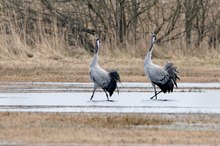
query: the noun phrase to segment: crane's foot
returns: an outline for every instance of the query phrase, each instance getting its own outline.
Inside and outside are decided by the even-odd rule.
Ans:
[[[150,98],[151,99],[155,99],[153,98],[157,99],[157,92],[155,95]]]
[[[94,93],[93,93],[90,99],[91,101],[93,99]]]
[[[104,91],[105,92],[107,99],[108,102],[109,100],[109,98],[107,93],[105,89]]]
[[[154,100],[154,98],[155,96],[155,100],[157,100],[157,96],[154,95],[154,96],[153,96],[149,99]]]
[[[90,100],[92,100],[95,92],[95,89],[94,89],[91,97]]]

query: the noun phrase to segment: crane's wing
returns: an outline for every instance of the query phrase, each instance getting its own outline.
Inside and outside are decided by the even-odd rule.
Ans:
[[[164,84],[169,80],[169,76],[167,72],[168,71],[166,71],[162,68],[158,66],[155,65],[153,66],[148,70],[148,74],[149,78],[153,83],[157,83]]]
[[[90,79],[96,84],[102,88],[106,88],[108,85],[110,81],[110,76],[109,78],[108,72],[103,69],[99,67],[95,68],[91,68],[90,71]]]
[[[155,66],[149,71],[149,77],[152,83],[156,84],[164,93],[168,92],[172,92],[173,90],[174,85],[173,81],[170,76],[168,72],[164,69],[158,66],[159,67]]]
[[[167,63],[164,68],[162,68],[156,65],[152,65],[148,71],[149,73],[149,77],[152,82],[153,83],[157,85],[164,93],[168,92],[172,92],[174,87],[174,84],[177,88],[176,79],[180,79],[179,78],[177,75],[176,67],[174,67],[172,63]]]

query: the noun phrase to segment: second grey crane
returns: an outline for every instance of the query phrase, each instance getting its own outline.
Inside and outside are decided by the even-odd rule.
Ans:
[[[144,69],[145,73],[148,77],[151,82],[154,89],[155,95],[150,98],[151,99],[153,99],[155,97],[157,100],[157,95],[162,92],[166,93],[167,92],[173,92],[174,84],[177,88],[177,86],[176,80],[178,79],[180,80],[180,79],[177,75],[178,71],[177,71],[175,66],[171,62],[167,62],[163,68],[157,65],[152,63],[151,56],[152,56],[153,46],[156,40],[156,36],[152,31],[151,34],[150,40],[149,49],[144,61]],[[158,92],[157,93],[156,89],[156,85],[162,90]]]
[[[112,70],[110,71],[109,72],[101,68],[98,63],[98,54],[100,46],[100,42],[99,37],[96,41],[95,48],[95,53],[92,61],[90,65],[90,70],[89,72],[91,81],[94,83],[94,87],[92,95],[90,99],[91,100],[92,100],[95,92],[98,87],[101,87],[104,91],[106,94],[107,99],[109,102],[109,98],[107,92],[109,93],[110,97],[111,97],[117,87],[117,82],[119,81],[120,83],[120,77],[117,71]]]

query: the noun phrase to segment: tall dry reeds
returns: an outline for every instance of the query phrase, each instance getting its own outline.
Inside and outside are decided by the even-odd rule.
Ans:
[[[9,12],[7,13],[2,12],[1,17],[2,15],[2,20],[0,32],[0,54],[1,58],[7,57],[11,58],[24,57],[28,57],[30,58],[38,56],[59,56],[61,55],[68,56],[68,45],[66,41],[65,40],[64,32],[60,31],[58,31],[56,20],[54,17],[52,22],[50,26],[45,25],[43,24],[41,16],[38,16],[33,24],[29,23],[27,19],[25,18],[29,16],[24,16],[24,22],[18,22],[21,20],[17,19],[16,14],[9,10]],[[46,33],[45,30],[51,31],[49,32],[51,33]],[[31,29],[28,25],[33,25]],[[4,16],[6,20],[3,19]]]
[[[147,50],[150,31],[157,30],[158,39],[166,33],[165,28],[168,28],[171,23],[168,23],[162,27],[160,32],[155,24],[163,24],[166,19],[161,17],[161,13],[168,13],[163,6],[168,6],[158,2],[152,3],[143,15],[141,15],[140,20],[131,20],[139,22],[135,25],[131,25],[128,29],[124,37],[117,37],[117,31],[113,31],[113,24],[110,23],[103,28],[102,23],[97,13],[92,13],[90,9],[96,6],[96,1],[92,2],[89,1],[88,8],[86,2],[76,1],[71,1],[78,4],[72,5],[67,2],[50,1],[46,0],[45,1],[23,0],[17,1],[9,0],[0,2],[0,58],[15,58],[24,57],[28,58],[43,57],[50,57],[54,58],[65,57],[78,57],[92,53],[91,49],[96,38],[97,34],[101,37],[102,43],[101,55],[113,57],[145,57]],[[185,42],[185,37],[183,36],[176,39],[172,39],[173,34],[178,34],[178,32],[184,32],[181,20],[180,22],[176,22],[175,30],[167,36],[164,43],[159,43],[155,46],[154,57],[162,58],[197,57],[219,57],[220,48],[209,47],[208,42],[208,37],[200,42],[200,47],[196,47],[195,45],[187,46]],[[102,18],[109,17],[109,19],[113,15],[103,12],[101,5],[99,5],[99,12],[105,14]],[[196,33],[192,33],[191,41],[196,42],[197,38]],[[123,18],[129,14],[125,14],[122,19],[128,21],[129,18]],[[50,5],[45,2],[55,2]],[[122,44],[118,39],[124,39]],[[157,22],[153,23],[159,18],[162,18]],[[68,16],[63,15],[60,12],[67,14]],[[124,32],[118,32],[121,36]],[[71,8],[76,5],[78,7]],[[135,8],[134,10],[130,12],[135,12]],[[152,22],[148,21],[152,19]]]

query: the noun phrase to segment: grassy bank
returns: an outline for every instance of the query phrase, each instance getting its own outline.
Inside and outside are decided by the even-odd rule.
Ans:
[[[89,77],[89,66],[92,56],[88,55],[84,55],[84,56],[76,58],[56,57],[40,58],[10,59],[0,59],[0,81],[42,81],[65,82],[90,82]],[[181,79],[180,82],[220,82],[220,59],[214,59],[182,58],[179,59],[154,59],[153,62],[163,66],[166,60],[171,60],[177,67]],[[113,57],[112,58],[104,56],[100,56],[99,60],[102,67],[106,69],[114,69],[119,71],[121,78],[123,82],[146,82],[148,81],[144,73],[143,66],[143,62],[144,58]]]
[[[117,114],[99,114],[67,113],[9,113],[0,113],[1,122],[0,131],[1,129],[0,140],[6,142],[20,144],[61,144],[72,144],[76,143],[81,144],[114,144],[124,143],[143,144],[207,144],[220,144],[219,133],[219,127],[220,117],[215,115],[171,114]]]

